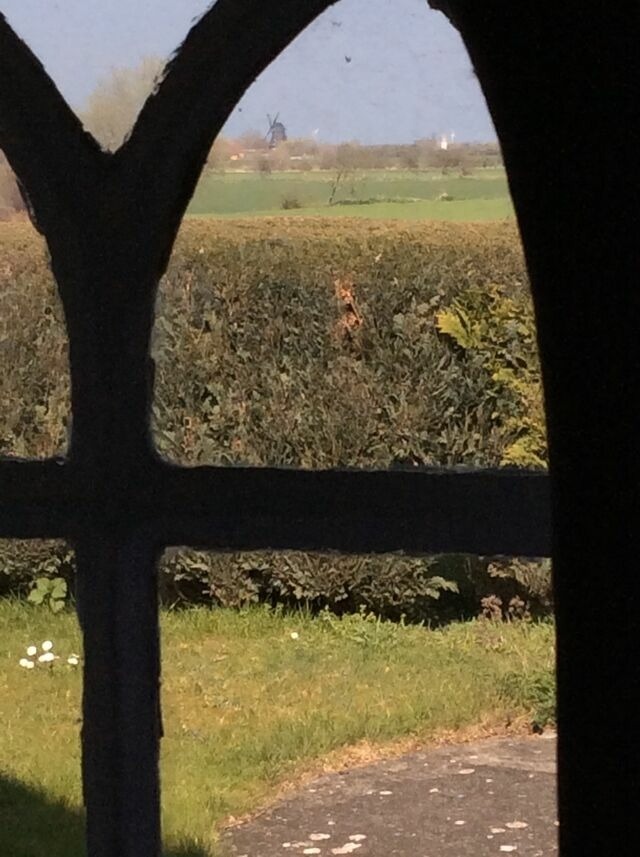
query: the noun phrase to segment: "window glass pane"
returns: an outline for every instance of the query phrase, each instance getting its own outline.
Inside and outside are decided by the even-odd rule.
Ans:
[[[68,345],[61,304],[49,267],[45,244],[27,220],[21,197],[16,193],[13,178],[0,152],[0,209],[4,198],[8,212],[5,220],[0,219],[0,382],[0,455],[42,458],[63,453],[66,448],[70,417]]]
[[[257,807],[277,807],[262,820],[278,843],[307,841],[311,832],[326,832],[330,838],[301,847],[341,847],[357,831],[374,836],[367,805],[359,804],[350,830],[314,827],[308,817],[337,818],[350,793],[347,780],[329,796],[314,779],[321,773],[352,768],[433,745],[444,738],[453,741],[509,732],[505,722],[517,723],[521,735],[533,729],[551,734],[554,720],[554,630],[549,618],[549,565],[524,559],[485,559],[472,556],[426,559],[293,553],[217,554],[188,551],[166,553],[161,571],[165,600],[174,608],[163,614],[163,704],[165,733],[162,758],[164,831],[168,843],[197,840],[205,850],[229,821],[254,816]],[[551,845],[556,841],[552,744],[537,777],[530,801],[520,799],[523,789],[505,789],[504,822],[548,817],[534,832]],[[484,777],[499,776],[480,767],[471,787],[483,817],[489,817],[493,799]],[[231,831],[231,838],[246,851],[261,844],[251,821]],[[381,806],[376,832],[391,837],[395,820]],[[397,771],[380,775],[381,788],[395,789]],[[425,786],[424,824],[436,822]],[[484,842],[490,821],[481,830],[463,832]],[[277,803],[284,793],[297,803],[278,810]],[[529,793],[531,769],[519,774]],[[502,824],[505,835],[520,835]],[[286,818],[289,834],[280,835]],[[354,786],[362,801],[370,799]]]
[[[52,857],[72,857],[85,853],[80,768],[80,723],[82,651],[80,633],[73,605],[73,555],[69,546],[61,542],[0,540],[0,633],[3,643],[0,659],[0,720],[3,724],[0,739],[0,854],[48,855]]]
[[[157,368],[153,431],[162,456],[184,464],[240,464],[312,468],[421,466],[546,466],[545,433],[534,320],[522,250],[496,134],[461,38],[445,18],[423,3],[345,0],[313,23],[258,79],[235,110],[212,149],[159,293],[153,350]]]

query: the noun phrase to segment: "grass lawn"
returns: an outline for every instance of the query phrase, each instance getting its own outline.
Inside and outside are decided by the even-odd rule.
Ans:
[[[379,623],[358,616],[344,619],[292,615],[256,608],[244,611],[208,610],[162,613],[164,661],[163,700],[165,724],[162,759],[164,832],[167,857],[207,857],[215,852],[216,832],[225,819],[247,813],[314,769],[380,753],[380,748],[433,740],[454,732],[499,730],[522,717],[530,719],[538,706],[548,706],[551,699],[554,632],[552,624],[471,622],[436,630]],[[4,643],[0,657],[0,716],[3,727],[0,742],[0,853],[20,857],[78,857],[83,854],[79,754],[80,671],[62,663],[28,671],[17,664],[28,644],[50,639],[60,656],[79,651],[80,637],[73,613],[57,614],[8,600],[0,603],[0,626]]]
[[[340,182],[334,197],[334,202],[351,203],[328,205],[336,177],[334,171],[302,173],[287,172],[264,175],[257,173],[206,173],[200,182],[189,208],[189,214],[201,216],[235,217],[246,215],[271,216],[279,214],[311,216],[343,216],[392,219],[457,220],[500,220],[514,215],[504,170],[485,170],[472,176],[444,175],[439,171],[421,171],[409,172],[380,170],[376,171],[357,171]],[[301,208],[282,209],[284,200],[295,201]],[[447,202],[437,199],[443,192],[451,197]]]
[[[252,217],[276,217],[280,216],[297,217],[365,218],[369,219],[425,221],[430,220],[469,222],[494,221],[507,219],[513,216],[511,201],[507,198],[477,199],[443,202],[435,200],[429,200],[406,202],[381,202],[358,205],[350,205],[307,207],[287,210],[277,209],[250,212]],[[194,215],[200,217],[238,218],[238,213],[214,215]]]

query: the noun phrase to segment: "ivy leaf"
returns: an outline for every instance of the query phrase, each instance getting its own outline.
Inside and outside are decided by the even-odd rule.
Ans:
[[[461,308],[444,310],[437,313],[436,318],[436,326],[439,332],[452,338],[456,344],[465,350],[472,348],[477,345],[477,337],[473,328],[473,324],[468,316]]]
[[[52,600],[56,600],[65,599],[67,595],[67,585],[66,581],[62,578],[57,578],[52,581],[52,588],[51,586],[50,596]]]

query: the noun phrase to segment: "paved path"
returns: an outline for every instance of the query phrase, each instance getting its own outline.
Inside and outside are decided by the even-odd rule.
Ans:
[[[557,853],[555,770],[555,735],[537,737],[489,739],[477,743],[440,748],[323,777],[305,787],[302,792],[283,801],[255,819],[226,833],[228,853],[237,857],[293,857],[312,855],[319,857],[347,854],[367,857],[502,857],[510,853],[517,857],[546,857]]]

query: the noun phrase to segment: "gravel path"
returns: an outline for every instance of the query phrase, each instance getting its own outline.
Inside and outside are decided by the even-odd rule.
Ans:
[[[223,840],[228,854],[237,857],[288,857],[354,854],[358,857],[499,857],[510,853],[517,857],[545,857],[557,854],[557,838],[555,772],[555,735],[547,734],[537,737],[488,739],[472,744],[443,747],[322,777],[250,822],[228,831]]]

